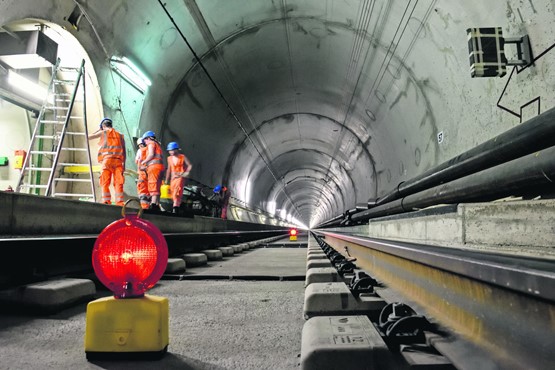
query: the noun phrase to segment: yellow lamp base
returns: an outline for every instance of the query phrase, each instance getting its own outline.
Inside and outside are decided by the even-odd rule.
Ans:
[[[87,307],[86,320],[85,349],[87,360],[106,359],[155,359],[160,358],[166,353],[169,342],[169,304],[167,298],[148,295],[143,297],[135,298],[117,299],[113,297],[102,298],[89,303]]]
[[[290,241],[296,241],[297,240],[297,236],[290,236]]]

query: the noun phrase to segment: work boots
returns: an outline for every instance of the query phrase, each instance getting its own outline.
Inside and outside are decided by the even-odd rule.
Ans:
[[[161,211],[161,209],[159,205],[152,203],[151,203],[148,209],[152,211],[162,212]]]

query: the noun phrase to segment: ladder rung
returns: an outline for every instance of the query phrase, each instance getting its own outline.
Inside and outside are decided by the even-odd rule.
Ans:
[[[48,151],[30,151],[30,154],[47,154],[52,155],[56,154],[56,152]]]
[[[91,194],[82,194],[64,193],[56,193],[52,195],[54,196],[58,196],[75,197],[91,197],[92,199],[93,195]]]
[[[91,179],[81,179],[63,178],[56,178],[53,180],[63,182],[91,182]]]
[[[66,122],[62,121],[46,120],[41,120],[41,123],[56,124],[63,124]]]
[[[68,102],[68,103],[72,101],[69,99],[55,99],[56,102]],[[84,101],[81,99],[74,99],[76,100],[72,100],[76,103],[81,103]]]
[[[62,71],[75,72],[79,72],[80,68],[76,67],[58,67],[57,71]]]
[[[87,149],[85,148],[68,148],[62,147],[62,150],[73,151],[87,151]]]
[[[28,167],[26,168],[25,169],[25,170],[40,171],[52,171],[52,168],[35,167]]]
[[[56,79],[53,81],[57,84],[69,84],[67,85],[75,84],[75,80],[60,80]]]
[[[91,166],[88,163],[84,164],[72,163],[59,163],[59,165],[64,166]]]
[[[70,108],[68,107],[64,107],[50,106],[46,106],[43,108],[50,110],[67,110]]]
[[[23,184],[19,187],[32,188],[37,188],[44,189],[48,188],[48,185],[33,185],[27,184]]]
[[[35,135],[35,138],[48,139],[53,139],[57,137],[58,136],[46,135]]]
[[[55,93],[56,96],[71,96],[71,94],[69,93]]]
[[[68,132],[70,131],[66,132],[66,135],[83,136],[87,135],[86,134],[82,132]]]
[[[83,119],[83,117],[81,116],[70,116],[70,119]],[[66,118],[66,116],[56,116],[56,118]]]

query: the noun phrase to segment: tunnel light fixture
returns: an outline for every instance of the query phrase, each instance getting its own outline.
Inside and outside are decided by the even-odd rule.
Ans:
[[[48,93],[47,89],[32,81],[31,81],[15,72],[12,70],[8,70],[8,83],[18,90],[32,97],[41,101],[45,101],[47,97]]]
[[[269,201],[267,205],[267,210],[269,214],[275,215],[276,213],[276,202],[274,201]]]
[[[518,66],[524,66],[529,65],[532,61],[532,54],[530,46],[529,37],[525,35],[521,37],[504,37],[502,27],[487,27],[485,28],[467,28],[467,34],[471,77],[503,77],[507,72],[507,66],[511,65]],[[506,54],[506,46],[510,44],[516,46],[516,60],[508,60]]]
[[[152,84],[150,80],[131,60],[124,56],[125,57],[112,56],[110,60],[110,64],[111,68],[134,87],[138,90],[143,94]]]

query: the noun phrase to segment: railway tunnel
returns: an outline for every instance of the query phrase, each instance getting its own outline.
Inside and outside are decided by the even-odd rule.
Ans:
[[[126,168],[135,170],[136,139],[151,129],[163,144],[176,141],[193,164],[186,188],[186,218],[145,212],[144,218],[155,223],[166,236],[171,259],[189,260],[186,272],[167,272],[153,293],[170,295],[170,345],[162,367],[219,368],[427,368],[546,368],[553,362],[555,250],[554,90],[553,55],[555,10],[551,1],[470,1],[455,3],[438,0],[381,1],[375,0],[153,1],[0,1],[0,129],[0,190],[19,187],[26,169],[14,166],[23,149],[30,158],[30,145],[49,99],[41,95],[57,77],[66,81],[70,73],[55,68],[78,68],[83,60],[83,105],[66,119],[70,131],[95,132],[102,117],[110,117],[126,142]],[[90,258],[93,242],[106,225],[120,217],[121,208],[84,201],[99,197],[95,141],[90,142],[93,157],[82,174],[69,170],[68,156],[50,168],[80,182],[61,181],[52,190],[66,196],[51,197],[33,191],[1,192],[0,243],[10,258],[3,259],[0,282],[6,313],[1,314],[2,366],[42,338],[16,334],[17,327],[49,332],[42,320],[59,319],[64,334],[17,366],[22,368],[112,366],[85,360],[79,338],[68,333],[83,324],[86,297],[56,313],[49,313],[34,324],[35,313],[18,316],[16,295],[30,285],[66,278],[96,282],[96,296],[108,294],[91,273]],[[423,336],[401,345],[387,335],[388,325],[364,296],[379,296],[386,312],[406,302],[429,322],[415,330]],[[225,220],[202,203],[217,185],[227,185],[232,196]],[[229,247],[241,245],[234,255],[207,261],[208,267],[196,267],[192,254]],[[341,319],[359,322],[340,330],[359,330],[367,347],[338,341],[356,338],[327,332]],[[224,319],[236,326],[222,342],[203,337],[202,327],[209,333],[227,328]],[[125,172],[125,199],[136,198],[135,173]],[[298,242],[287,240],[291,226],[304,230]],[[171,318],[189,309],[192,326]],[[47,186],[50,180],[34,173],[32,186]],[[334,284],[335,294],[318,292],[316,284]],[[53,359],[48,353],[59,353],[64,345],[71,354]],[[39,169],[54,160],[46,158],[31,164]],[[325,268],[329,280],[311,282]],[[223,344],[243,341],[234,352]],[[360,293],[360,284],[369,284],[371,277],[375,285]],[[85,186],[90,167],[91,195]],[[310,262],[325,256],[322,267]],[[86,145],[75,137],[72,145]],[[234,315],[254,317],[240,321]],[[333,308],[339,294],[340,308]]]

